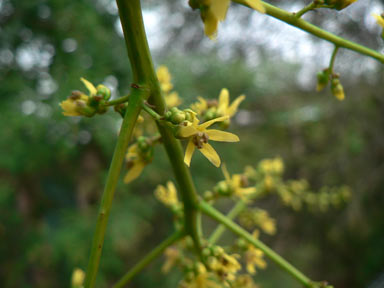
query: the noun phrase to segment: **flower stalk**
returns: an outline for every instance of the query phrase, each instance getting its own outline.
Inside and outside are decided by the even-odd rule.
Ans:
[[[207,203],[203,201],[199,202],[199,207],[202,212],[219,222],[225,226],[234,233],[239,236],[243,238],[253,245],[257,248],[263,251],[264,254],[284,270],[287,272],[306,287],[315,288],[313,287],[318,287],[317,283],[312,281],[306,276],[296,268],[267,246],[259,240],[253,237],[251,234],[224,215]]]
[[[133,277],[139,273],[154,260],[162,254],[166,248],[170,246],[181,238],[184,234],[182,231],[176,231],[170,236],[162,242],[157,246],[143,258],[118,281],[113,287],[114,288],[119,288],[123,287],[130,282]]]
[[[165,111],[165,103],[155,71],[149,49],[144,28],[141,9],[140,0],[117,0],[120,18],[123,29],[125,40],[134,77],[135,83],[144,83],[149,86],[151,92],[148,102],[155,107],[154,109],[159,115],[163,115]],[[158,129],[160,133],[177,182],[180,188],[181,198],[184,205],[185,223],[186,234],[190,235],[194,242],[196,253],[201,254],[201,234],[198,223],[199,219],[197,205],[198,200],[196,190],[190,172],[183,161],[184,155],[180,142],[176,139],[168,127],[164,127],[158,124]]]
[[[262,1],[266,14],[309,33],[317,37],[325,40],[329,42],[333,43],[337,46],[354,51],[361,54],[371,57],[383,63],[384,63],[384,55],[374,50],[369,48],[345,39],[341,37],[335,35],[325,30],[302,19],[297,17],[294,13],[289,12],[270,4]],[[248,7],[252,8],[246,0],[234,0],[232,1]]]
[[[109,170],[102,198],[92,244],[91,253],[88,265],[85,282],[85,288],[94,287],[103,246],[105,233],[115,191],[120,174],[126,151],[137,119],[142,107],[141,103],[148,95],[148,90],[144,87],[138,89],[134,87],[131,94],[130,101],[122,125]]]

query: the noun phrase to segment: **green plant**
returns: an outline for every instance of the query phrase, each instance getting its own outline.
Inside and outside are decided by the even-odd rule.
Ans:
[[[175,263],[184,271],[184,278],[179,285],[183,287],[254,287],[249,275],[238,275],[241,268],[237,254],[229,254],[233,249],[246,256],[248,274],[253,274],[256,267],[265,268],[263,257],[265,255],[306,287],[331,287],[325,282],[313,281],[271,249],[257,239],[257,229],[253,235],[233,221],[236,216],[246,226],[257,226],[267,233],[274,234],[274,222],[265,211],[248,208],[247,204],[274,192],[278,194],[285,204],[297,210],[305,203],[312,209],[326,210],[331,204],[337,206],[348,199],[350,193],[347,187],[324,189],[318,194],[311,193],[305,180],[282,181],[283,164],[280,158],[263,160],[256,168],[249,167],[241,174],[230,175],[224,166],[223,171],[225,178],[211,190],[201,195],[197,193],[189,168],[193,152],[198,149],[218,168],[221,164],[220,158],[208,141],[239,142],[237,135],[224,131],[230,124],[230,119],[245,96],[240,96],[230,106],[228,90],[223,89],[217,102],[202,98],[190,108],[179,110],[180,100],[172,90],[169,72],[165,67],[160,67],[156,75],[146,39],[139,0],[117,0],[118,6],[133,74],[133,82],[130,95],[109,102],[110,92],[104,85],[95,86],[86,80],[82,80],[89,91],[89,95],[76,91],[66,100],[61,103],[65,116],[91,116],[107,112],[107,107],[112,106],[123,116],[123,121],[108,175],[101,202],[84,287],[94,287],[101,255],[106,228],[115,190],[125,157],[130,168],[124,180],[129,183],[139,176],[144,167],[152,161],[154,144],[163,144],[174,172],[181,197],[178,201],[175,185],[169,182],[166,187],[160,186],[156,189],[156,197],[174,212],[176,232],[147,255],[114,286],[122,287],[149,263],[163,252],[167,250],[168,262],[164,265],[166,272]],[[324,8],[341,10],[354,2],[350,0],[327,1],[317,0],[296,13],[291,13],[259,0],[236,0],[235,2],[269,15],[334,44],[335,48],[328,68],[318,75],[318,90],[322,89],[330,82],[332,92],[339,101],[345,98],[344,91],[334,67],[337,52],[341,48],[349,49],[384,62],[384,55],[375,51],[332,34],[300,18],[311,10]],[[199,9],[208,36],[214,38],[220,21],[224,20],[230,1],[209,1],[189,0],[192,9]],[[137,124],[143,109],[156,124],[158,132],[149,137],[141,136],[128,148],[132,135],[141,135]],[[201,212],[221,223],[208,240],[203,236],[201,224]],[[237,203],[226,217],[211,205],[220,197],[232,197]],[[226,227],[240,237],[234,246],[226,249],[216,244]],[[77,270],[73,286],[81,286],[80,275]],[[185,156],[179,139],[188,141]],[[378,23],[382,26],[382,17],[376,16]],[[221,129],[206,129],[215,124]],[[178,248],[168,248],[177,241]]]

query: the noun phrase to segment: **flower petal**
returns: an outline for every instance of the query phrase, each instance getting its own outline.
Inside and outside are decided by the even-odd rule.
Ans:
[[[167,184],[167,188],[171,194],[177,194],[177,191],[175,186],[173,182],[172,181],[168,181]]]
[[[179,129],[178,135],[181,137],[186,138],[188,138],[194,135],[198,132],[199,132],[195,127],[194,125],[191,125],[187,126],[181,126]]]
[[[217,122],[221,122],[226,120],[230,117],[227,115],[225,116],[219,117],[205,122],[199,125],[198,128],[200,131],[204,131],[203,130]]]
[[[244,4],[249,6],[251,8],[260,12],[261,13],[265,13],[265,8],[260,0],[244,0]]]
[[[227,113],[231,118],[237,111],[238,107],[243,100],[245,99],[245,95],[240,95],[242,96],[237,97],[232,103],[228,109]]]
[[[246,188],[240,188],[238,192],[239,192],[239,194],[243,195],[247,195],[255,193],[257,191],[256,188],[257,187],[248,187]]]
[[[209,6],[213,13],[219,21],[221,21],[225,20],[226,15],[228,8],[230,4],[230,0],[211,0],[210,2],[210,6]]]
[[[193,153],[195,149],[195,145],[193,144],[192,139],[190,139],[187,146],[184,159],[184,162],[189,168],[191,160]]]
[[[239,137],[236,135],[232,133],[219,130],[215,129],[208,129],[210,130],[205,130],[205,133],[209,136],[209,140],[225,142],[236,142],[240,141]]]
[[[133,166],[131,167],[127,173],[124,178],[124,183],[128,184],[140,176],[141,173],[145,166],[145,162],[141,161],[142,160],[139,160],[135,161]]]
[[[223,88],[220,93],[219,98],[218,110],[223,113],[227,110],[229,103],[229,93],[228,89],[224,88]]]
[[[80,79],[86,87],[90,93],[90,95],[96,95],[97,93],[97,91],[93,84],[84,78],[83,77],[81,78]]]
[[[199,149],[202,154],[214,165],[217,167],[219,167],[221,163],[220,157],[219,156],[212,146],[209,144],[207,143],[202,145],[204,146],[200,149]]]

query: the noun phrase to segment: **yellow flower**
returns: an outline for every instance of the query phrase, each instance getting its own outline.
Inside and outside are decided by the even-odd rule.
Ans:
[[[83,283],[85,278],[85,272],[81,269],[77,268],[73,271],[71,281],[71,287],[74,288],[78,288],[83,287]]]
[[[245,99],[245,95],[242,95],[238,97],[233,101],[231,105],[229,105],[229,93],[228,89],[224,88],[223,88],[220,93],[219,98],[218,109],[218,113],[223,116],[227,115],[231,118],[237,111],[239,104]]]
[[[372,14],[372,15],[376,20],[377,24],[383,28],[384,28],[384,17],[381,15],[376,14]]]
[[[263,259],[264,253],[259,249],[250,244],[246,253],[245,252],[245,256],[246,268],[249,273],[253,275],[256,273],[256,267],[260,268],[261,269],[265,269],[267,265],[266,261]],[[257,239],[259,235],[259,231],[255,230],[253,233],[253,237]]]
[[[103,98],[100,99],[108,100],[111,96],[110,91],[106,86],[100,84],[96,87],[90,82],[84,78],[79,78],[83,83],[89,92],[89,95],[85,95],[85,94],[79,91],[74,91],[70,97],[64,101],[59,104],[63,110],[63,115],[68,116],[79,116],[83,115],[88,116],[93,116],[96,112],[96,108],[88,106],[91,97],[95,97],[97,95]],[[105,112],[105,107],[104,107],[97,111],[100,113]]]
[[[124,178],[124,182],[127,184],[139,177],[143,170],[145,166],[151,162],[153,157],[153,147],[147,142],[146,138],[142,136],[138,138],[137,142],[129,147],[126,156],[127,165],[129,170],[128,171]]]
[[[208,102],[203,98],[199,96],[197,98],[199,102],[196,102],[190,105],[191,109],[199,115],[202,115],[208,108]]]
[[[189,141],[186,150],[184,161],[187,166],[190,166],[191,159],[196,146],[200,151],[211,163],[217,167],[219,167],[221,163],[220,158],[217,153],[214,149],[208,142],[208,140],[227,142],[238,142],[239,140],[237,135],[219,130],[213,129],[206,129],[210,126],[215,123],[227,120],[229,116],[224,116],[203,123],[199,125],[199,121],[196,117],[192,122],[183,122],[190,124],[187,126],[181,126],[179,130],[179,136],[183,138],[189,138]]]
[[[256,188],[254,187],[244,187],[245,185],[244,176],[240,174],[233,174],[232,177],[230,175],[227,170],[225,165],[223,165],[222,168],[223,173],[225,178],[225,182],[226,182],[228,186],[230,191],[236,196],[243,199],[244,200],[246,200],[246,197],[256,192]]]
[[[173,84],[171,82],[171,74],[170,74],[168,69],[166,66],[162,65],[156,71],[157,76],[160,83],[160,87],[161,89],[164,93],[168,93],[173,88]]]
[[[231,287],[238,288],[256,288],[260,287],[256,285],[253,280],[251,276],[247,274],[243,274],[245,275],[239,275],[236,279],[234,283],[232,283],[233,286]]]
[[[204,23],[205,33],[210,39],[216,39],[218,23],[224,21],[226,16],[227,11],[230,4],[230,0],[205,0],[201,2],[205,5],[201,10],[201,16]],[[245,4],[254,9],[259,11],[264,14],[265,10],[260,0],[244,0]]]
[[[168,206],[173,206],[179,204],[177,195],[177,191],[175,185],[170,181],[167,182],[167,187],[161,186],[163,185],[158,185],[155,191],[155,195],[157,199],[165,205]]]
[[[264,172],[266,174],[281,174],[284,170],[284,164],[281,158],[279,157],[277,157],[273,159],[265,159],[261,161],[260,160],[259,167],[263,173]]]
[[[166,258],[166,260],[163,266],[162,267],[162,272],[167,274],[176,263],[181,255],[180,251],[176,248],[171,246],[172,247],[168,247],[164,252],[164,254]]]
[[[264,253],[259,249],[258,249],[253,246],[250,246],[245,254],[246,268],[248,272],[252,275],[256,273],[256,267],[260,268],[261,269],[265,269],[267,265],[267,264],[263,258]]]
[[[163,97],[165,97],[166,106],[169,108],[175,107],[180,105],[182,101],[181,100],[177,92],[172,92],[168,94],[167,94]]]
[[[220,249],[220,253],[216,257],[212,256],[208,258],[208,262],[207,264],[211,270],[215,272],[219,277],[224,278],[224,280],[234,281],[236,278],[236,274],[240,269],[241,271],[241,266],[237,259],[237,258],[241,257],[238,254],[234,254],[230,255],[225,252],[224,249]]]
[[[86,87],[89,92],[90,95],[88,96],[93,96],[97,94],[97,90],[93,84],[84,78],[83,77],[81,78],[80,79]]]
[[[180,285],[178,286],[181,288],[222,288],[222,286],[216,282],[210,279],[210,278],[214,278],[212,274],[206,271],[207,272],[201,273],[200,273],[190,281],[182,281]]]
[[[80,116],[82,115],[81,110],[87,106],[87,104],[89,97],[81,92],[76,91],[72,93],[72,94],[69,98],[63,101],[59,104],[60,106],[63,110],[62,114],[65,116]]]
[[[336,78],[332,80],[331,89],[332,94],[340,101],[342,101],[346,98],[345,97],[344,89],[339,80],[339,79]]]
[[[273,218],[269,217],[268,212],[264,210],[260,209],[257,214],[257,223],[264,232],[270,235],[272,235],[276,233],[276,222]]]

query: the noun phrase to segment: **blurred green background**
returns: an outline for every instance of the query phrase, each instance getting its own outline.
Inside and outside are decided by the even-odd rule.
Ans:
[[[275,249],[313,279],[329,281],[337,287],[384,287],[384,111],[383,66],[373,60],[349,51],[341,51],[335,64],[346,92],[346,100],[340,103],[327,91],[314,93],[316,73],[327,66],[332,49],[331,45],[269,18],[233,4],[224,23],[220,27],[218,40],[211,41],[203,35],[203,27],[199,15],[188,8],[187,1],[165,0],[161,1],[143,1],[144,18],[156,67],[166,63],[174,77],[173,83],[187,106],[197,95],[216,99],[222,87],[229,88],[232,99],[243,93],[248,96],[231,128],[241,137],[241,143],[233,145],[214,143],[230,172],[241,172],[244,165],[254,165],[263,158],[281,155],[286,165],[285,179],[307,178],[315,191],[325,185],[332,186],[349,185],[353,192],[351,202],[342,209],[323,213],[295,212],[283,206],[273,197],[257,204],[277,219],[278,235],[261,237],[263,241]],[[83,89],[79,78],[84,77],[95,83],[103,83],[111,88],[115,98],[128,92],[131,81],[130,67],[123,41],[115,2],[108,0],[32,0],[0,0],[0,287],[69,287],[71,274],[75,267],[86,269],[99,201],[121,120],[113,111],[90,119],[63,117],[58,104],[75,89]],[[172,178],[164,150],[158,147],[153,161],[141,177],[129,186],[120,183],[115,197],[103,253],[97,287],[109,287],[143,255],[172,232],[172,214],[152,197],[154,188]],[[383,44],[371,12],[382,13],[384,1],[360,1],[339,13],[326,10],[307,14],[305,18],[340,35],[383,52]],[[159,259],[133,280],[132,287],[175,287],[180,277],[176,272],[166,276],[159,271],[163,260]],[[222,179],[222,172],[197,153],[193,158],[192,172],[198,188],[203,191]],[[257,274],[255,280],[262,287],[300,287],[271,262],[268,269]],[[270,1],[293,12],[301,8],[307,1]]]

